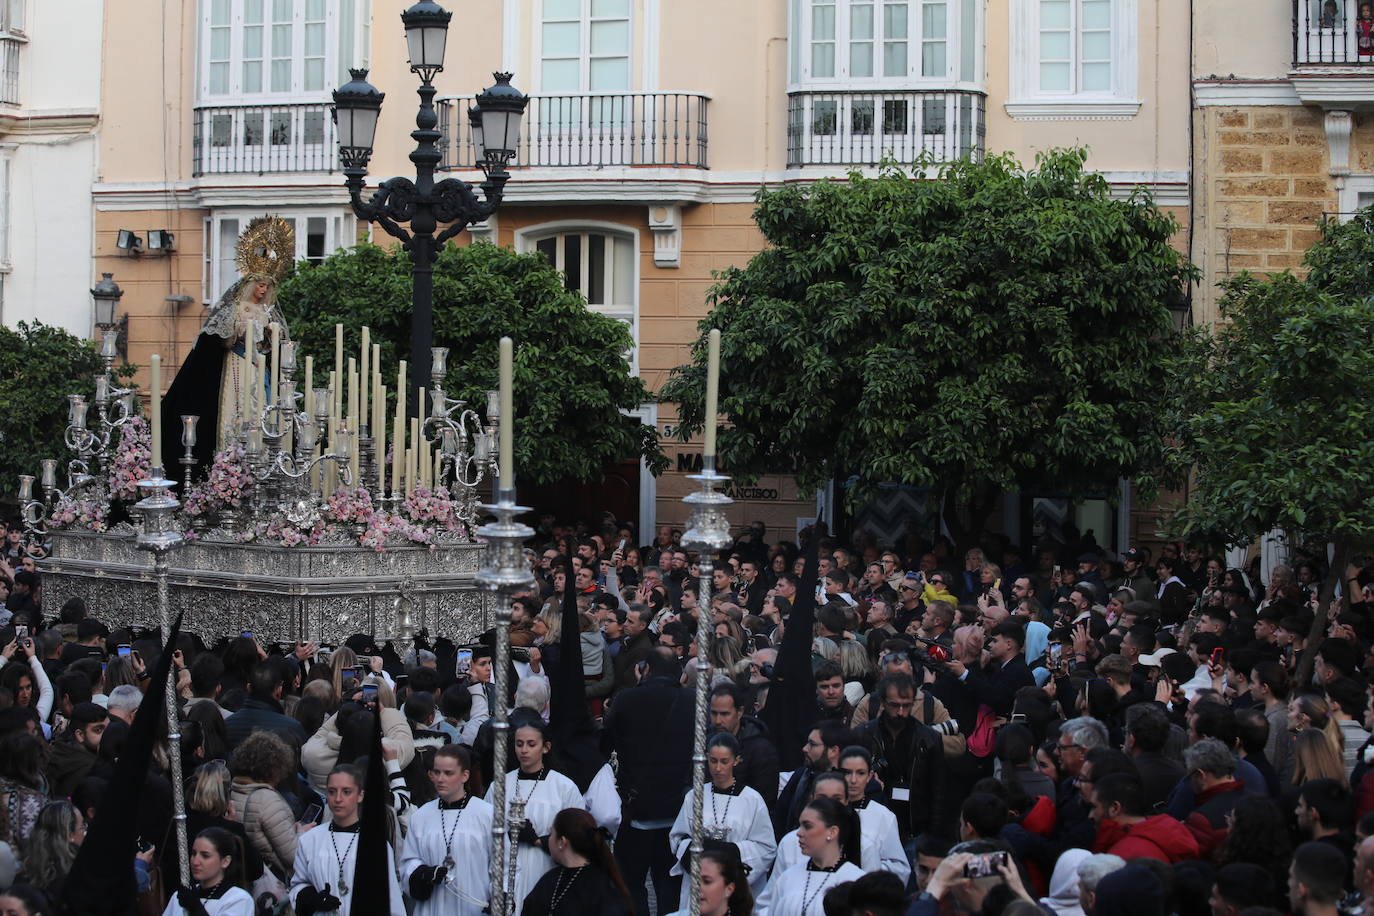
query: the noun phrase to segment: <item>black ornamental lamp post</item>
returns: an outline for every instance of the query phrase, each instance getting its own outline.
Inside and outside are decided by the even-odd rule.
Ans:
[[[495,73],[496,84],[480,94],[469,114],[477,165],[486,175],[480,200],[469,183],[451,177],[435,183],[434,173],[441,160],[433,78],[443,67],[447,30],[452,14],[431,0],[421,0],[402,13],[412,70],[421,80],[416,128],[410,135],[418,144],[409,157],[416,167],[416,178],[395,177],[382,182],[366,202],[362,197],[383,95],[366,81],[367,69],[350,70],[352,79],[333,94],[342,168],[354,212],[360,219],[377,224],[402,242],[413,263],[411,343],[411,376],[421,386],[430,379],[433,329],[433,293],[432,266],[445,242],[472,224],[486,220],[500,205],[508,175],[507,164],[515,158],[520,122],[529,99],[510,85],[511,73]],[[425,405],[409,404],[411,417]],[[414,389],[406,394],[408,403],[414,398]]]

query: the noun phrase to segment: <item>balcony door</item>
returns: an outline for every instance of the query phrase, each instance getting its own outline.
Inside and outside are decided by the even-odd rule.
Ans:
[[[329,0],[204,0],[202,7],[198,121],[196,133],[197,172],[313,171],[332,157],[332,129],[327,108],[332,81],[337,77],[340,41],[340,4]]]
[[[537,108],[527,120],[530,130],[528,160],[531,165],[597,164],[638,159],[633,153],[635,110],[631,91],[631,0],[539,0],[542,9],[539,30],[539,91],[532,104]]]
[[[907,163],[924,151],[949,160],[971,147],[972,99],[960,90],[979,90],[980,13],[978,0],[792,0],[789,125],[789,161],[794,164],[873,163],[888,155]]]

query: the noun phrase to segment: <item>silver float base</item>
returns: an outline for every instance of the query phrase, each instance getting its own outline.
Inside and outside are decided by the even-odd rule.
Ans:
[[[379,552],[348,541],[311,547],[282,547],[218,540],[212,531],[168,554],[172,612],[186,611],[183,628],[210,640],[248,630],[270,642],[309,640],[338,645],[355,633],[370,634],[380,641],[395,638],[396,599],[403,589],[413,602],[412,624],[427,629],[430,638],[446,637],[462,645],[491,626],[490,600],[473,581],[485,548],[474,543],[398,546]],[[158,626],[155,578],[149,556],[135,548],[135,530],[123,525],[107,533],[51,531],[52,556],[42,562],[44,605],[54,614],[69,597],[83,597],[90,614],[110,624],[154,628]]]

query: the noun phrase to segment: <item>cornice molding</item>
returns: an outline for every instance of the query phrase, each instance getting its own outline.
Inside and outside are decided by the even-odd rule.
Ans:
[[[67,109],[32,111],[19,108],[0,108],[0,136],[13,138],[83,134],[91,133],[100,123],[100,114],[94,109]]]
[[[778,170],[709,171],[680,169],[530,169],[517,171],[505,188],[503,206],[527,207],[559,205],[672,205],[703,203],[752,204],[760,187],[815,183],[822,180],[846,180],[852,170],[869,177],[878,175],[877,167],[820,166]],[[347,189],[333,183],[333,176],[323,176],[319,183],[245,176],[242,181],[227,181],[234,176],[219,176],[213,186],[194,182],[138,182],[97,184],[92,192],[97,211],[198,209],[261,206],[268,200],[275,206],[348,206]],[[1151,190],[1158,204],[1174,206],[1187,204],[1188,171],[1103,171],[1116,196],[1125,197],[1140,184]],[[453,177],[480,182],[481,173],[448,173]]]
[[[1004,110],[1015,121],[1094,121],[1103,120],[1122,121],[1134,118],[1142,106],[1142,102],[1135,100],[1077,100],[1066,99],[1049,101],[1010,101],[1003,103]]]
[[[1287,78],[1267,79],[1197,79],[1193,81],[1195,103],[1198,107],[1235,106],[1299,106],[1304,103]]]

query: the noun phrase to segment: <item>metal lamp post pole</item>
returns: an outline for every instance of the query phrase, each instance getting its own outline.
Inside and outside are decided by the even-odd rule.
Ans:
[[[697,666],[692,785],[693,798],[691,826],[690,915],[699,916],[701,893],[701,856],[704,838],[703,809],[706,760],[707,720],[709,715],[710,667],[708,656],[710,630],[709,613],[711,602],[715,553],[731,544],[729,525],[724,509],[734,501],[715,489],[730,479],[716,474],[716,455],[704,455],[702,473],[688,478],[701,484],[701,489],[685,497],[683,501],[690,507],[689,529],[682,536],[683,545],[698,551],[699,577],[698,595]]]

